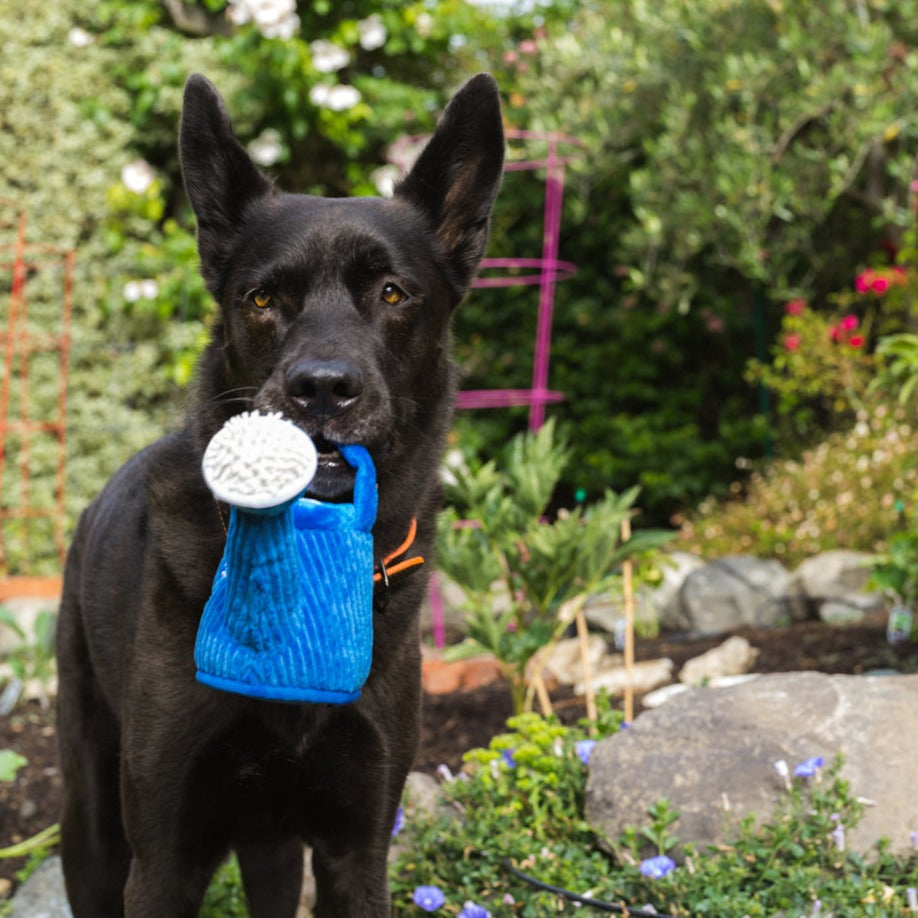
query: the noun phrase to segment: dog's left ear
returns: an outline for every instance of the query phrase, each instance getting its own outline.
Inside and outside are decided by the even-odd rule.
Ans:
[[[186,81],[179,137],[179,149],[186,191],[197,220],[197,233],[202,275],[211,293],[219,300],[220,288],[235,236],[244,211],[251,201],[272,191],[272,184],[254,164],[236,137],[222,99],[215,87],[202,75],[194,74]]]
[[[482,73],[472,78],[459,89],[446,108],[434,134],[410,172],[395,190],[396,197],[406,200],[426,213],[454,269],[455,284],[459,297],[463,296],[478,266],[487,242],[491,210],[501,183],[504,153],[504,139],[497,83],[490,74]]]

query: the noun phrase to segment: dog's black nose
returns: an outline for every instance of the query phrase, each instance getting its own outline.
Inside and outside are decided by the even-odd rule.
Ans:
[[[286,394],[310,414],[332,415],[343,410],[355,402],[363,392],[363,376],[359,367],[345,359],[310,359],[297,362],[286,374]]]

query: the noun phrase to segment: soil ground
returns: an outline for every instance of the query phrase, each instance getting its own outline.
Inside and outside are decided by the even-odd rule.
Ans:
[[[814,621],[777,629],[743,629],[733,632],[747,638],[760,651],[755,672],[810,670],[832,673],[862,673],[877,669],[893,669],[903,672],[918,672],[918,644],[888,645],[885,635],[885,621],[875,618],[855,627],[835,628]],[[59,819],[60,779],[58,773],[53,710],[31,703],[21,705],[8,717],[0,718],[0,749],[11,747],[29,760],[13,782],[0,784],[0,846],[10,845],[36,833]],[[425,696],[423,735],[416,768],[432,773],[441,762],[455,771],[461,766],[464,751],[487,743],[492,736],[503,731],[510,712],[509,694],[503,685],[491,683],[476,690]],[[672,658],[676,673],[684,662],[723,641],[728,635],[689,639],[663,635],[654,639],[637,639],[635,659]],[[583,703],[566,689],[552,690],[552,699],[560,718],[569,724],[584,715]],[[0,898],[16,886],[16,873],[23,867],[24,859],[0,859]]]

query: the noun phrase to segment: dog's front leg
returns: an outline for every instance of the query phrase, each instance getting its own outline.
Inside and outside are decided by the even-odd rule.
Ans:
[[[122,734],[121,793],[124,828],[133,853],[125,894],[125,918],[193,918],[197,915],[212,874],[228,852],[230,808],[226,804],[226,778],[211,752],[214,734],[222,729],[220,708],[210,701],[214,693],[171,671],[170,656],[164,653],[153,666],[149,661],[136,669],[129,688]],[[162,677],[151,682],[150,672]]]

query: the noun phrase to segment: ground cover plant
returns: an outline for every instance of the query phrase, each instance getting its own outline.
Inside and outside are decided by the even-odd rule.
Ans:
[[[407,820],[401,831],[408,845],[392,870],[393,914],[413,917],[424,912],[482,918],[486,915],[538,916],[574,912],[579,906],[556,891],[540,890],[522,880],[510,867],[588,900],[632,908],[635,915],[648,905],[668,915],[759,916],[779,914],[892,916],[914,906],[918,880],[918,854],[894,858],[882,840],[867,858],[848,849],[844,837],[857,822],[862,806],[838,774],[840,760],[828,764],[817,757],[798,763],[775,763],[788,788],[776,811],[756,827],[751,817],[737,825],[728,843],[710,851],[683,845],[676,860],[678,817],[663,799],[649,811],[646,824],[629,830],[621,839],[600,839],[583,819],[583,795],[594,739],[613,734],[621,724],[606,714],[593,734],[529,714],[509,720],[507,733],[494,738],[487,749],[470,750],[462,775],[448,778],[443,791],[455,812],[432,819]]]

